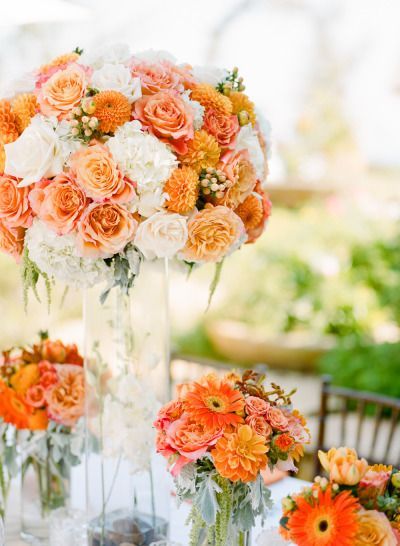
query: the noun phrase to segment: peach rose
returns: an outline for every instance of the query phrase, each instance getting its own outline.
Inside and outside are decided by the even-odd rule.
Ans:
[[[246,404],[245,408],[248,415],[265,415],[266,412],[270,405],[269,403],[262,399],[258,397],[252,396],[246,397]]]
[[[186,261],[193,262],[218,262],[233,250],[237,244],[244,240],[245,230],[243,223],[239,217],[231,210],[223,206],[218,206],[214,207],[210,206],[205,208],[193,216],[193,217],[188,223],[188,240],[181,254]]]
[[[287,431],[289,423],[288,420],[282,411],[278,407],[274,406],[269,406],[265,414],[266,419],[273,429],[281,431]]]
[[[237,115],[227,115],[211,108],[206,110],[203,128],[209,133],[214,136],[222,148],[233,148],[235,144],[236,138],[240,128]]]
[[[255,167],[251,161],[248,150],[241,150],[237,152],[226,152],[219,163],[218,168],[224,172],[228,180],[228,188],[225,192],[223,197],[216,202],[234,209],[248,197],[254,189],[257,182]]]
[[[118,204],[108,203],[101,204],[93,203],[86,210],[82,216],[78,224],[78,233],[77,242],[80,252],[83,257],[101,258],[110,258],[115,254],[123,250],[128,243],[134,239],[138,223],[132,214]]]
[[[397,546],[397,541],[390,523],[385,514],[374,510],[367,510],[365,511],[361,511],[358,516],[358,531],[354,542],[355,546]]]
[[[245,421],[247,425],[248,425],[258,434],[265,437],[267,441],[269,440],[272,434],[272,428],[267,422],[264,417],[260,415],[255,414],[247,417]]]
[[[65,173],[61,173],[52,180],[43,180],[34,186],[30,193],[29,198],[34,213],[52,229],[60,235],[64,235],[74,230],[79,219],[87,203],[87,200],[82,190],[76,184],[69,174]]]
[[[345,447],[341,447],[337,449],[335,448],[330,449],[327,453],[320,451],[317,453],[322,466],[329,475],[331,481],[341,485],[353,486],[359,483],[366,473],[368,469],[368,462],[364,459],[359,459],[356,450]]]
[[[163,91],[173,89],[179,91],[183,90],[182,82],[183,76],[178,70],[174,69],[169,61],[162,61],[156,64],[153,64],[145,61],[135,60],[134,61],[131,67],[131,72],[133,77],[139,77],[141,81],[142,91],[143,95],[151,95]]]
[[[18,228],[10,228],[6,226],[4,222],[0,218],[0,250],[12,256],[19,263],[22,254],[24,245],[25,229],[20,227]]]
[[[187,142],[193,139],[194,135],[194,113],[192,109],[179,95],[172,92],[160,92],[150,96],[144,96],[136,101],[133,108],[133,115],[135,119],[138,119],[149,132],[161,140],[173,147],[176,152],[182,155],[187,152]]]
[[[27,390],[25,398],[27,404],[33,407],[38,408],[42,407],[45,403],[45,390],[43,386],[39,384],[32,386]]]
[[[83,416],[84,412],[85,389],[84,384],[84,373],[81,366],[65,364],[61,365],[56,364],[55,366],[57,373],[58,379],[57,383],[46,392],[46,400],[48,407],[48,413],[51,419],[66,426],[73,426],[79,418]]]
[[[85,94],[87,85],[87,76],[85,70],[80,66],[76,64],[72,64],[63,69],[56,72],[42,85],[38,92],[38,100],[41,112],[47,116],[55,116],[60,119],[66,117],[69,112],[80,103]]]
[[[0,219],[2,219],[7,226],[15,228],[22,227],[26,228],[30,226],[32,222],[32,211],[29,202],[29,187],[18,188],[18,179],[6,174],[0,177]]]
[[[103,201],[108,199],[114,202],[122,203],[127,202],[132,199],[135,194],[132,184],[127,181],[123,176],[107,147],[101,144],[96,144],[79,150],[70,158],[71,173],[75,178],[78,185],[85,191],[86,195],[96,201]]]

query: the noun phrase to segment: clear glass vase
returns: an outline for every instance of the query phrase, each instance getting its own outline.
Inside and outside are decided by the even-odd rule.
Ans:
[[[228,534],[227,534],[225,542],[223,546],[251,546],[251,535],[250,531],[240,531],[234,524],[230,524],[228,530]],[[222,546],[221,541],[215,537],[214,529],[204,528],[200,532],[197,544],[197,546]]]
[[[49,533],[49,519],[53,511],[63,507],[68,507],[70,498],[70,467],[62,460],[55,460],[51,453],[50,446],[46,450],[42,447],[39,451],[35,449],[35,433],[31,433],[30,439],[21,450],[21,536],[27,540],[47,540]],[[43,433],[36,433],[40,435],[40,443],[43,447]],[[45,439],[45,443],[49,441]]]
[[[86,425],[87,465],[86,480],[89,546],[116,546],[131,544],[149,545],[154,542],[168,537],[169,487],[161,477],[166,472],[163,462],[154,452],[154,430],[152,425],[160,403],[164,403],[170,395],[168,290],[168,262],[148,263],[144,262],[134,287],[127,294],[118,287],[112,289],[105,302],[101,303],[99,290],[88,290],[85,295],[84,309],[85,321],[85,360],[87,395]]]

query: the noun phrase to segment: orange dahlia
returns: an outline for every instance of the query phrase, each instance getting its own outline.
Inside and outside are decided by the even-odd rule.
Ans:
[[[243,422],[242,414],[245,403],[243,395],[239,390],[235,390],[229,382],[223,379],[219,379],[214,375],[208,375],[201,383],[195,382],[193,388],[187,392],[183,399],[186,411],[192,419],[205,423],[211,429],[215,429],[219,427],[225,427]]]
[[[240,425],[236,432],[227,433],[217,442],[216,446],[211,452],[215,467],[221,476],[235,482],[240,480],[245,483],[255,480],[260,470],[265,469],[268,460],[266,454],[269,449],[265,442],[265,437],[258,434],[248,425]]]
[[[94,96],[95,110],[94,114],[99,121],[99,127],[102,132],[107,133],[111,133],[115,132],[117,128],[127,122],[131,119],[131,106],[128,99],[121,92],[111,90],[109,91],[103,91]]]
[[[324,492],[319,488],[317,498],[312,497],[307,499],[301,496],[295,498],[297,509],[290,514],[287,526],[289,528],[291,540],[299,546],[353,546],[358,527],[358,521],[357,512],[360,507],[357,501],[348,491],[344,491],[332,498],[332,492],[329,486]]]
[[[71,52],[59,56],[55,58],[47,64],[40,66],[39,73],[44,75],[48,73],[55,68],[64,66],[78,60],[80,56],[77,52]]]
[[[4,145],[2,143],[0,138],[0,174],[1,176],[4,172],[6,156],[5,155]]]
[[[240,124],[245,126],[246,116],[247,118],[247,123],[250,122],[254,125],[256,121],[255,108],[254,103],[249,99],[247,95],[241,92],[232,92],[229,97],[232,107],[232,112],[238,115]],[[242,113],[243,112],[248,115],[243,116]]]
[[[193,140],[188,143],[188,149],[185,155],[181,156],[180,159],[182,164],[193,168],[196,172],[200,173],[201,170],[210,167],[215,167],[219,160],[221,151],[215,138],[204,130],[200,130],[195,132]]]
[[[191,99],[198,102],[207,109],[213,109],[218,111],[226,115],[232,114],[232,104],[229,99],[229,98],[219,92],[211,85],[203,83],[195,86],[192,90],[191,95]]]
[[[183,166],[174,170],[164,186],[164,192],[168,194],[168,200],[165,205],[168,210],[172,212],[180,213],[180,214],[189,212],[194,209],[198,197],[199,189],[199,178],[195,170],[190,167]]]
[[[30,123],[32,117],[35,115],[37,107],[37,100],[35,94],[18,94],[12,101],[11,105],[13,113],[15,114],[17,118],[18,128],[20,133],[22,133]]]
[[[18,120],[16,115],[12,111],[10,102],[6,100],[0,100],[0,143],[7,144],[13,142],[17,139],[19,135],[18,126]]]
[[[264,213],[263,208],[262,200],[253,194],[252,194],[247,197],[243,203],[242,203],[235,209],[235,213],[241,218],[245,226],[246,230],[254,229],[259,225],[263,218]]]

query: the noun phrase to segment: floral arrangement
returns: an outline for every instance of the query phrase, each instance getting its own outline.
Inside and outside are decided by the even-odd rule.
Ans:
[[[244,91],[243,80],[236,69],[229,71],[179,64],[167,53],[155,51],[132,55],[124,45],[92,53],[76,50],[56,58],[7,88],[0,103],[0,248],[19,260],[23,255],[23,275],[25,286],[34,288],[41,275],[49,283],[54,277],[70,284],[89,286],[107,280],[109,286],[130,287],[143,259],[170,258],[187,264],[222,263],[223,259],[246,242],[254,242],[263,231],[271,206],[263,188],[268,169],[267,160],[269,149],[254,105]]]
[[[326,453],[319,451],[319,458],[323,467],[328,474],[328,478],[317,476],[312,486],[305,488],[301,493],[286,497],[283,501],[283,515],[280,528],[283,537],[300,546],[315,546],[323,544],[327,546],[395,546],[400,544],[400,472],[391,466],[379,465],[369,466],[365,459],[359,459],[356,451],[345,447],[331,449]]]
[[[309,442],[310,436],[303,418],[297,411],[291,409],[290,395],[286,395],[280,387],[274,384],[268,390],[264,384],[264,376],[252,371],[247,371],[241,376],[231,373],[221,378],[214,375],[206,375],[198,381],[181,386],[178,391],[178,397],[166,405],[159,411],[155,426],[158,432],[156,444],[157,450],[168,460],[171,473],[175,478],[178,500],[192,500],[193,506],[190,518],[192,525],[190,545],[198,545],[200,534],[205,532],[209,542],[204,543],[225,546],[244,543],[244,535],[253,527],[256,515],[265,517],[269,504],[269,492],[263,483],[262,472],[266,467],[296,470],[295,463],[303,454],[303,445]],[[243,537],[236,543],[237,537]]]

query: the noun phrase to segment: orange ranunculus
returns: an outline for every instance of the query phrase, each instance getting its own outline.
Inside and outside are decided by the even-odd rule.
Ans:
[[[29,202],[29,194],[30,188],[28,187],[18,188],[18,180],[11,176],[5,174],[0,177],[0,217],[7,226],[15,228],[22,227],[26,228],[30,226],[32,222],[32,211]]]
[[[20,367],[18,371],[10,378],[10,384],[15,391],[20,394],[24,396],[29,388],[39,382],[40,376],[38,365],[36,363],[32,363]]]
[[[256,433],[262,436],[267,440],[269,440],[272,434],[272,428],[266,421],[264,416],[255,414],[247,416],[245,423],[251,427]]]
[[[87,85],[87,76],[85,70],[80,66],[76,64],[71,64],[64,69],[55,72],[41,87],[38,94],[38,100],[41,112],[46,116],[55,116],[59,118],[65,118],[71,110],[78,105],[84,96]]]
[[[123,250],[128,243],[133,240],[138,223],[132,214],[118,204],[110,203],[94,203],[86,209],[78,224],[78,246],[82,256],[94,258],[110,258],[115,254]]]
[[[75,229],[77,222],[85,207],[87,200],[82,190],[67,173],[62,173],[51,180],[43,180],[36,184],[30,193],[29,198],[34,213],[52,229],[62,236],[69,233]]]
[[[61,365],[55,364],[58,377],[58,382],[46,392],[46,400],[48,407],[48,413],[51,419],[66,426],[73,426],[76,422],[84,414],[84,400],[85,394],[84,377],[84,373],[81,366],[66,364]]]
[[[49,420],[47,414],[46,410],[36,410],[33,414],[29,416],[28,423],[28,428],[31,430],[46,430],[48,425]]]
[[[237,117],[236,115],[227,115],[211,108],[205,112],[203,129],[214,136],[221,148],[234,148],[236,137],[240,128]]]
[[[130,200],[134,194],[133,186],[126,181],[113,158],[108,148],[101,144],[96,144],[85,148],[83,148],[74,153],[70,160],[71,172],[77,183],[89,197],[96,201],[103,201],[108,199],[114,202],[126,202]]]
[[[288,453],[294,446],[295,442],[293,438],[287,433],[283,433],[281,434],[280,434],[274,438],[274,444],[279,451],[283,453]]]
[[[135,59],[132,64],[131,69],[132,76],[140,78],[143,95],[152,95],[161,91],[174,90],[182,90],[182,74],[177,70],[172,68],[172,64],[165,60],[155,64]]]
[[[246,407],[245,407],[247,415],[265,415],[270,404],[261,398],[254,396],[248,396],[246,399]]]
[[[195,382],[192,388],[183,396],[183,401],[185,410],[192,419],[204,423],[211,429],[233,425],[243,422],[242,414],[244,407],[244,398],[241,392],[233,388],[231,384],[223,379],[219,379],[213,375],[208,375],[201,383]]]
[[[281,431],[287,431],[289,423],[287,418],[282,411],[282,410],[275,406],[268,406],[265,416],[266,419],[273,429]]]
[[[358,515],[358,530],[354,542],[354,546],[397,546],[398,543],[389,521],[385,514],[374,510],[361,510]]]
[[[10,228],[6,226],[4,222],[0,219],[0,250],[4,252],[13,256],[16,261],[19,262],[23,251],[24,243],[24,239],[26,230],[20,227],[18,228]]]
[[[236,432],[226,433],[223,437],[219,439],[215,447],[211,452],[215,467],[220,475],[234,482],[238,481],[247,482],[254,481],[261,470],[265,469],[268,460],[266,454],[268,451],[268,447],[265,442],[265,437],[258,434],[248,425],[240,425]]]
[[[13,390],[6,386],[4,382],[0,379],[0,416],[5,422],[13,425],[19,429],[23,429],[28,428],[28,421],[31,410],[24,401],[22,397]]]
[[[219,169],[223,171],[229,182],[228,189],[224,192],[224,196],[216,201],[218,203],[234,209],[238,207],[251,193],[255,188],[257,181],[255,168],[250,159],[248,150],[241,150],[237,152],[228,152],[224,154],[219,165]]]
[[[333,448],[326,453],[320,450],[318,453],[319,459],[324,469],[329,473],[329,477],[331,481],[341,485],[347,485],[352,486],[358,484],[368,470],[368,462],[364,459],[359,459],[356,450],[344,447],[337,448],[339,449]]]
[[[210,206],[205,208],[193,216],[188,223],[188,240],[182,252],[183,258],[189,262],[217,262],[230,253],[235,246],[240,242],[245,233],[244,226],[240,218],[230,209],[224,206],[218,206],[214,207]]]
[[[192,108],[177,94],[170,92],[160,92],[153,95],[146,95],[136,101],[133,107],[133,114],[134,118],[139,120],[153,135],[173,147],[176,152],[180,154],[185,154],[188,148],[186,143],[193,139],[194,133],[194,113]]]

